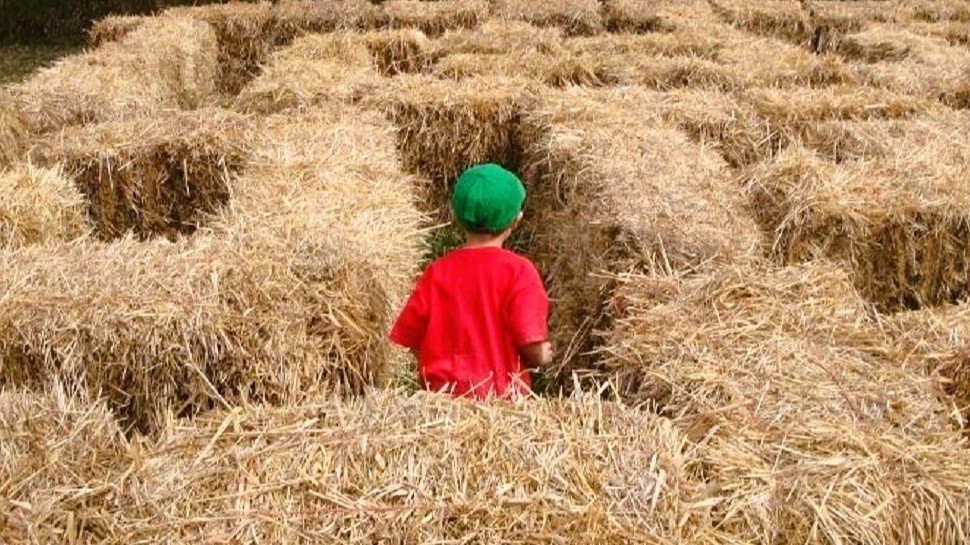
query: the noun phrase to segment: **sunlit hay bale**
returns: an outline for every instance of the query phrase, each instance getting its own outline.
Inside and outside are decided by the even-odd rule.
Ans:
[[[951,112],[952,119],[909,120],[909,125],[924,124],[924,129],[899,136],[879,155],[835,164],[800,146],[792,146],[771,162],[753,169],[746,176],[755,206],[766,229],[774,233],[773,254],[786,261],[798,261],[824,255],[841,261],[851,268],[857,287],[884,311],[935,305],[964,297],[970,284],[970,255],[968,241],[965,172],[968,163],[966,131],[956,132],[969,121],[963,113]]]
[[[645,62],[653,57],[664,57],[687,56],[711,60],[716,59],[723,42],[715,35],[703,34],[684,29],[667,33],[651,33],[640,35],[623,34],[619,35],[606,34],[597,36],[572,38],[566,42],[567,50],[577,54],[600,55],[604,57],[615,55],[638,55],[649,58]]]
[[[423,32],[413,29],[400,29],[402,30],[376,31],[365,33],[359,38],[366,44],[373,57],[381,74],[385,76],[393,76],[403,73],[415,73],[424,71],[431,63],[432,59],[431,53],[432,47],[431,42]]]
[[[970,23],[954,22],[942,22],[938,23],[915,23],[906,27],[910,30],[925,35],[944,39],[950,46],[957,46],[966,47],[970,46]]]
[[[913,18],[910,2],[887,2],[883,0],[855,0],[851,1],[837,0],[813,0],[810,4],[819,19],[824,22],[829,21],[844,21],[865,26],[869,23],[907,23]]]
[[[437,37],[449,30],[478,27],[488,17],[490,9],[487,0],[447,0],[429,1],[407,0],[388,0],[381,3],[379,17],[383,18],[382,22],[392,28],[415,28],[432,37]]]
[[[405,170],[430,180],[428,203],[438,207],[446,202],[452,181],[467,167],[484,162],[496,162],[514,170],[521,159],[515,140],[515,127],[522,103],[529,95],[530,84],[525,80],[504,78],[470,78],[456,82],[444,81],[428,76],[401,75],[368,100],[373,102],[373,107],[385,113],[398,127],[398,145]]]
[[[106,43],[119,41],[133,31],[139,28],[146,22],[147,18],[142,16],[120,16],[112,15],[96,21],[88,33],[88,44],[92,47],[98,47]]]
[[[212,25],[218,38],[218,61],[219,65],[218,84],[219,90],[230,95],[236,95],[242,87],[259,73],[261,65],[275,48],[289,42],[295,35],[294,29],[281,23],[274,13],[272,4],[265,2],[253,3],[233,2],[226,4],[213,4],[194,7],[177,7],[166,10],[166,15],[203,21]]]
[[[0,171],[0,249],[9,249],[34,244],[43,244],[73,240],[89,234],[92,230],[87,218],[87,203],[71,181],[65,178],[61,172],[33,166],[28,164],[6,171]]]
[[[808,10],[802,8],[801,2],[786,0],[765,0],[755,3],[738,0],[713,0],[714,11],[726,22],[741,30],[761,36],[776,38],[797,45],[807,45],[813,36],[815,29]]]
[[[0,299],[0,383],[38,385],[58,379],[76,389],[103,395],[126,425],[151,434],[172,415],[191,415],[210,408],[250,401],[295,405],[311,395],[360,393],[366,385],[383,385],[392,372],[387,329],[411,285],[416,264],[419,215],[415,209],[412,185],[398,168],[392,128],[378,115],[335,106],[334,113],[270,116],[251,138],[253,155],[234,186],[231,204],[200,233],[171,242],[162,239],[140,242],[127,238],[107,244],[93,241],[45,248],[31,246],[3,257],[4,298]]]
[[[742,199],[725,164],[714,150],[692,143],[685,134],[660,119],[657,94],[633,88],[594,91],[576,88],[550,95],[524,114],[521,138],[527,159],[525,178],[530,184],[532,221],[537,225],[556,225],[555,229],[536,230],[533,237],[533,256],[547,277],[552,299],[556,301],[553,309],[554,339],[562,357],[549,371],[556,378],[567,381],[573,368],[584,365],[593,329],[601,327],[603,295],[611,281],[600,274],[604,271],[649,270],[692,271],[717,263],[756,259],[761,239],[756,223],[746,213]]]
[[[970,452],[958,433],[884,430],[874,430],[865,424],[813,420],[792,422],[784,427],[763,431],[748,419],[724,425],[716,439],[709,440],[699,450],[710,486],[719,499],[709,507],[711,520],[720,535],[716,542],[749,543],[865,543],[874,544],[936,543],[957,544],[967,541],[970,518],[970,480],[965,468],[970,467]]]
[[[595,371],[598,377],[612,377],[622,399],[653,404],[701,447],[703,475],[717,501],[709,504],[711,525],[723,532],[727,542],[764,543],[776,542],[831,543],[842,539],[866,543],[908,543],[911,535],[929,535],[929,542],[959,543],[968,519],[967,453],[932,377],[896,365],[887,356],[885,335],[869,320],[869,307],[854,289],[846,273],[832,263],[818,262],[785,268],[729,267],[688,279],[664,275],[624,278],[612,303],[615,323],[602,352],[604,369]]]
[[[555,54],[533,53],[525,57],[514,54],[458,54],[447,56],[436,63],[431,73],[442,79],[461,80],[476,77],[518,78],[532,81],[553,87],[581,86],[598,87],[613,85],[636,78],[605,64],[590,56],[579,56],[567,53]]]
[[[150,455],[133,470],[129,514],[124,538],[127,542],[180,543],[221,538],[246,541],[253,535],[274,543],[331,541],[354,544],[393,541],[412,543],[453,542],[512,544],[526,536],[538,542],[655,543],[692,530],[685,521],[688,469],[695,453],[665,419],[591,398],[478,404],[427,393],[408,398],[395,393],[378,392],[351,402],[331,401],[294,408],[247,408],[232,412],[220,412],[168,429]]]
[[[455,54],[468,54],[485,55],[512,54],[524,59],[529,55],[558,53],[562,51],[564,42],[561,29],[553,27],[537,27],[525,22],[517,21],[505,21],[489,20],[476,29],[464,29],[446,32],[432,43],[433,57],[440,58]]]
[[[965,2],[958,0],[921,0],[912,3],[912,8],[913,16],[917,21],[936,22],[942,22],[947,21],[967,23],[970,22],[970,6]]]
[[[20,162],[23,158],[30,138],[30,133],[23,107],[14,95],[5,91],[0,91],[0,168]]]
[[[673,30],[673,26],[657,12],[654,4],[635,0],[607,0],[603,3],[602,12],[603,21],[607,31],[617,33],[636,33],[667,32]]]
[[[118,492],[114,479],[128,466],[129,446],[111,414],[103,404],[84,403],[71,394],[52,389],[51,393],[0,392],[0,513],[0,541],[7,543],[33,543],[94,542],[113,532],[114,515],[110,498]]]
[[[694,141],[704,146],[710,146],[718,150],[730,166],[738,167],[762,160],[766,148],[764,139],[765,131],[761,121],[751,110],[750,106],[740,102],[735,95],[713,90],[683,88],[663,93],[658,111],[662,114],[664,120],[676,126],[687,133]]]
[[[944,39],[924,36],[905,30],[898,30],[887,27],[869,30],[846,37],[840,50],[843,55],[872,63],[860,68],[860,77],[868,84],[936,99],[951,107],[962,108],[970,106],[970,52],[966,48],[950,46]]]
[[[69,125],[154,114],[164,110],[199,107],[213,98],[218,67],[217,58],[217,39],[211,27],[203,22],[170,18],[157,18],[133,31],[119,42],[109,42],[97,49],[66,57],[15,88],[22,104],[28,125],[34,132],[49,132]]]
[[[667,276],[635,276],[622,282],[610,306],[615,320],[602,354],[605,376],[615,376],[619,394],[632,402],[650,402],[680,422],[698,425],[690,433],[713,432],[715,425],[748,422],[759,431],[779,430],[803,421],[865,424],[876,430],[940,432],[952,429],[946,410],[937,400],[936,382],[931,377],[894,365],[886,356],[886,336],[868,320],[870,307],[854,288],[849,275],[834,262],[818,261],[789,267],[731,266],[690,278]]]
[[[591,57],[591,63],[600,58],[601,63],[597,69],[611,75],[613,79],[629,85],[640,85],[653,89],[664,91],[683,88],[702,89],[728,91],[740,88],[745,85],[734,70],[716,62],[692,56],[680,56],[651,58],[636,54],[627,56],[617,55],[606,57]]]
[[[883,119],[905,119],[919,115],[933,109],[933,103],[924,99],[875,88],[851,85],[837,85],[818,89],[802,88],[793,90],[771,89],[751,89],[741,93],[741,100],[758,119],[756,139],[758,143],[756,155],[760,159],[767,159],[779,151],[794,143],[810,141],[809,147],[819,150],[830,150],[834,156],[840,153],[839,148],[846,136],[843,131],[838,131],[833,123],[853,122]]]
[[[382,25],[379,20],[379,7],[367,0],[281,0],[273,4],[273,15],[288,34],[297,34],[302,32],[321,33],[345,30],[364,29]]]
[[[491,0],[494,17],[503,20],[525,21],[536,26],[543,27],[551,26],[561,28],[567,36],[586,35],[593,35],[603,31],[603,21],[599,11],[599,2],[592,0]]]
[[[904,368],[938,375],[942,378],[944,391],[951,396],[956,407],[960,411],[964,428],[970,434],[970,341],[970,312],[965,302],[957,305],[940,308],[898,313],[884,318],[883,325],[891,339],[892,354],[895,362]]]
[[[243,89],[235,101],[234,107],[240,111],[264,114],[290,109],[301,109],[328,102],[337,103],[353,103],[382,85],[382,79],[366,43],[355,33],[336,32],[331,34],[311,35],[296,39],[293,44],[275,53],[260,75]]]
[[[851,68],[836,56],[828,54],[816,55],[803,48],[771,38],[752,38],[730,29],[721,37],[724,41],[717,60],[735,73],[739,86],[748,87],[791,87],[804,86],[821,87],[832,85],[853,83],[857,78]]]
[[[62,164],[89,203],[91,218],[97,233],[103,239],[117,238],[131,232],[142,238],[157,236],[173,237],[194,232],[207,216],[217,211],[229,199],[231,177],[240,170],[244,161],[243,141],[248,124],[239,115],[216,109],[204,109],[199,111],[167,113],[153,119],[113,122],[66,130],[39,144],[33,156],[45,164]]]

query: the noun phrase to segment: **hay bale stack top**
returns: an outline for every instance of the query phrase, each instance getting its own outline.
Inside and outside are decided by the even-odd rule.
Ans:
[[[90,234],[92,230],[87,214],[87,203],[71,181],[59,171],[29,165],[25,165],[0,173],[0,250],[7,250],[34,244],[48,244],[72,241]]]

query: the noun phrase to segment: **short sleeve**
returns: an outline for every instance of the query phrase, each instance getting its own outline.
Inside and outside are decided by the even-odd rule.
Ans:
[[[531,262],[527,262],[519,271],[515,278],[508,302],[507,314],[513,341],[517,348],[527,345],[548,340],[548,326],[549,300],[542,281],[537,270]]]
[[[421,346],[425,333],[428,321],[428,299],[427,295],[430,269],[422,275],[404,307],[393,325],[389,338],[395,343],[403,347],[417,350]]]

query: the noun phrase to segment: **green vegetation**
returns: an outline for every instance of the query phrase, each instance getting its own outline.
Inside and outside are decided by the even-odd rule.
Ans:
[[[73,53],[81,49],[83,45],[68,42],[59,44],[33,44],[0,46],[0,85],[15,83],[22,81],[38,69],[48,66],[60,57]]]

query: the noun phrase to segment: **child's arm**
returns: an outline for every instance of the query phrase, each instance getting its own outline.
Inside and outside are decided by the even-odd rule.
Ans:
[[[526,366],[532,369],[536,369],[540,367],[548,365],[552,362],[553,355],[552,344],[548,341],[529,344],[521,347],[519,351]]]

